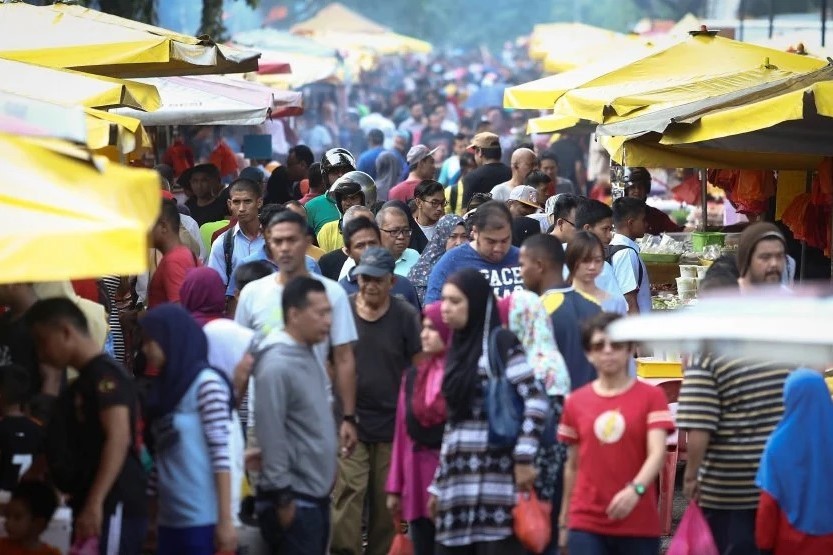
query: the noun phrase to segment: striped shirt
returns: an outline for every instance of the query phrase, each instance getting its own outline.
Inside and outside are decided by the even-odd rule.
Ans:
[[[700,486],[700,505],[706,508],[728,510],[744,510],[757,508],[759,493],[755,479],[766,441],[781,419],[783,412],[783,388],[790,369],[786,364],[762,363],[746,359],[702,355],[695,356],[687,368],[680,393],[677,420],[678,428],[711,431],[710,442],[699,472]]]

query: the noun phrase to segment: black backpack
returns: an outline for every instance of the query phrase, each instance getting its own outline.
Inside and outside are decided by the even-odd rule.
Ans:
[[[230,283],[232,272],[232,256],[234,248],[233,235],[233,231],[234,227],[232,225],[223,235],[223,248],[226,271],[226,284]]]
[[[612,259],[614,254],[623,250],[629,249],[634,251],[639,258],[639,252],[631,246],[625,245],[609,245],[607,248],[607,255],[605,260],[612,265],[613,263]],[[638,272],[637,289],[641,287],[643,279],[643,266],[640,260]]]
[[[434,449],[439,449],[442,443],[445,424],[440,424],[429,427],[423,426],[416,417],[413,412],[412,403],[413,391],[417,369],[412,367],[406,370],[405,379],[406,424],[408,434],[415,443],[421,446]]]

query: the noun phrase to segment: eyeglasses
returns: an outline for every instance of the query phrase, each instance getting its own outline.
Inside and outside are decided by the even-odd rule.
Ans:
[[[573,227],[576,228],[576,227],[575,223],[568,220],[564,218],[561,218],[561,222],[562,221],[569,224]]]
[[[627,349],[631,346],[629,342],[612,342],[606,339],[604,340],[590,343],[589,348],[589,352],[596,353],[604,351],[607,346],[613,351],[619,351]]]
[[[446,200],[429,200],[421,198],[419,200],[428,204],[433,208],[438,209],[436,208],[447,207],[450,203]]]
[[[410,237],[413,231],[409,228],[404,228],[402,229],[381,229],[382,232],[388,233],[391,237],[395,238],[401,235],[401,236],[406,237]]]

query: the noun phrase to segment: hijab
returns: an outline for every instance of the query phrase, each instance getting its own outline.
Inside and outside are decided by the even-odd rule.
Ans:
[[[446,403],[441,394],[437,395],[432,399],[424,393],[429,389],[428,383],[432,375],[443,376],[445,363],[446,349],[441,352],[434,353],[417,363],[416,368],[415,384],[413,391],[423,393],[411,396],[411,405],[408,410],[419,423],[426,427],[436,426],[444,423],[447,417]],[[451,335],[451,329],[442,321],[441,312],[441,301],[437,301],[424,307],[423,316],[429,320],[439,335],[443,345],[447,348]]]
[[[389,151],[384,151],[377,157],[375,166],[376,172],[375,182],[377,190],[377,198],[382,201],[387,201],[390,190],[400,182],[400,178],[402,171],[402,165],[400,159],[393,153]]]
[[[157,418],[172,413],[194,381],[204,369],[209,368],[207,339],[201,328],[186,310],[180,306],[172,303],[166,303],[149,310],[140,322],[143,334],[158,344],[164,353],[165,362],[160,371],[160,375],[154,379],[148,397],[148,413],[151,418]]]
[[[471,416],[472,403],[480,382],[479,371],[482,356],[492,329],[501,326],[495,297],[487,280],[480,272],[474,269],[464,269],[452,274],[446,282],[457,286],[468,299],[468,316],[466,326],[462,329],[453,331],[450,347],[447,353],[446,368],[442,389],[446,401],[449,420],[453,422],[459,422]],[[485,356],[484,364],[488,365],[488,356]]]
[[[464,225],[463,217],[455,215],[444,215],[438,222],[432,239],[428,242],[419,259],[410,271],[408,278],[416,290],[421,304],[426,294],[429,277],[432,269],[446,251],[446,243],[457,225]]]
[[[784,413],[780,422],[768,440],[761,460],[755,484],[774,498],[792,526],[804,534],[820,536],[833,533],[833,506],[829,503],[833,495],[833,482],[828,477],[830,462],[833,458],[833,402],[824,379],[819,371],[803,368],[792,372],[785,382],[784,393]]]
[[[226,287],[217,271],[208,267],[199,267],[190,270],[186,275],[180,290],[180,298],[182,306],[187,310],[201,327],[213,320],[224,317],[226,302]]]
[[[417,252],[422,253],[428,244],[427,238],[422,231],[414,217],[408,204],[402,201],[396,200],[389,200],[382,205],[382,209],[390,207],[396,207],[401,209],[405,214],[408,220],[409,227],[412,231],[409,247]]]
[[[525,290],[514,291],[508,299],[509,309],[507,318],[509,330],[518,337],[526,353],[527,362],[533,369],[537,378],[542,382],[548,395],[567,395],[570,391],[570,379],[566,365],[555,341],[552,323],[537,294]]]

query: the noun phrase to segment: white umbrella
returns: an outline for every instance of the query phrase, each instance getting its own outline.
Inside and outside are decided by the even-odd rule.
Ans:
[[[824,367],[833,363],[833,299],[829,291],[816,288],[805,288],[799,291],[765,290],[742,296],[719,296],[705,299],[690,308],[666,313],[655,312],[649,315],[625,318],[611,325],[607,332],[612,340],[640,342],[656,349],[715,353],[766,361],[783,361],[795,366]]]
[[[139,119],[145,126],[160,125],[259,125],[269,117],[284,117],[303,113],[301,92],[279,91],[255,82],[219,76],[188,76],[139,79],[134,80],[154,85],[159,92],[162,106],[156,111],[146,112],[125,108],[115,109],[111,112]]]

